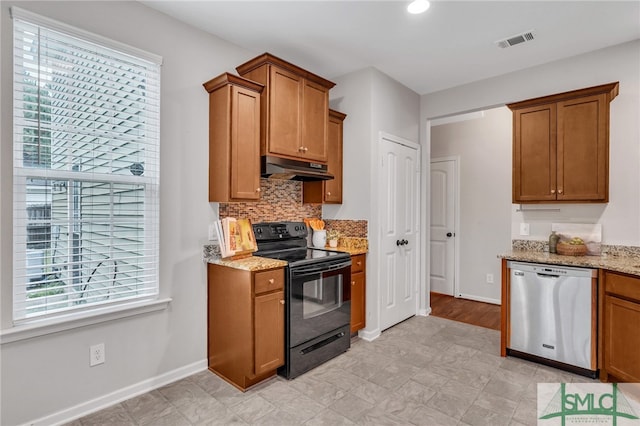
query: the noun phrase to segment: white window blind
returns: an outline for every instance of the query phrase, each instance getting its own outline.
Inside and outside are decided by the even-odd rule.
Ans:
[[[147,298],[158,297],[158,283],[160,59],[125,46],[13,7],[14,61],[13,110],[14,128],[14,194],[14,284],[13,315],[16,322]]]

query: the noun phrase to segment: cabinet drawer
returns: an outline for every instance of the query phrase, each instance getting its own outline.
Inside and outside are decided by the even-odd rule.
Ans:
[[[605,272],[605,292],[608,293],[617,295],[622,297],[640,301],[640,278],[635,278],[630,276],[608,272]]]
[[[365,269],[365,256],[364,254],[362,255],[356,255],[352,256],[352,260],[351,273],[354,274],[359,272],[363,272]]]
[[[264,271],[255,273],[255,294],[263,293],[284,288],[284,269],[276,269],[274,270]]]

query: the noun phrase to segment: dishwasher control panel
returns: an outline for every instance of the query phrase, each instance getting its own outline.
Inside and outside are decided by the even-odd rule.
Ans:
[[[597,277],[597,269],[568,266],[561,265],[541,264],[510,261],[508,263],[508,268],[509,268],[516,272],[531,272],[541,274],[559,276],[593,277]]]

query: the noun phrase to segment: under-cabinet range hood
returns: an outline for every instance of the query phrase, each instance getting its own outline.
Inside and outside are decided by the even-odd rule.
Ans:
[[[294,160],[271,156],[261,156],[261,176],[274,179],[306,181],[317,181],[334,179],[333,175],[327,172],[327,165],[305,161]]]

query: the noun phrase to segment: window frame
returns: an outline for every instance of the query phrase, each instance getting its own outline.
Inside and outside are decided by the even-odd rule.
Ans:
[[[154,121],[155,145],[155,163],[152,176],[135,176],[135,179],[114,174],[108,174],[108,180],[103,173],[98,178],[91,173],[49,169],[33,171],[21,164],[13,163],[13,219],[14,229],[24,229],[22,236],[14,231],[14,239],[13,243],[12,316],[14,328],[0,332],[0,342],[20,340],[32,336],[88,324],[111,320],[116,314],[117,318],[166,308],[171,298],[160,299],[159,270],[159,231],[160,135],[161,57],[145,51],[33,13],[17,7],[11,7],[12,23],[18,20],[63,34],[140,60],[148,62],[157,67],[157,114]],[[124,183],[132,185],[144,185],[144,217],[142,221],[144,229],[143,250],[148,250],[151,241],[153,264],[152,278],[154,291],[150,294],[123,299],[115,299],[106,303],[90,304],[80,307],[62,310],[58,312],[28,316],[16,317],[16,303],[21,303],[16,298],[17,285],[27,289],[26,278],[18,283],[16,269],[27,270],[28,225],[27,181],[29,177],[86,182],[99,182],[111,184]],[[17,125],[14,120],[13,144],[12,152],[14,156],[22,149],[23,141],[16,141]],[[16,114],[15,64],[12,74],[13,90],[12,119]],[[24,211],[24,215],[18,218],[15,213],[19,208]],[[15,40],[15,24],[12,33]],[[18,187],[25,190],[17,191]]]

